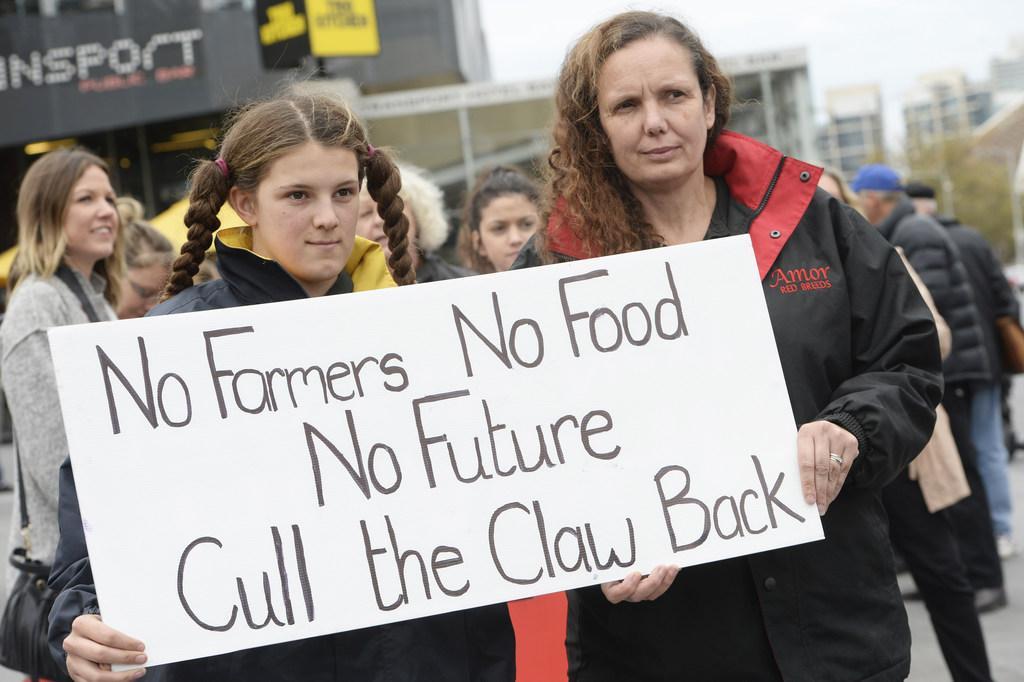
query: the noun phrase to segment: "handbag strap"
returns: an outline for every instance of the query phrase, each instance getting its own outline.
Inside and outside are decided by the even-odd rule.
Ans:
[[[29,526],[29,518],[26,499],[24,482],[17,439],[16,434],[12,433],[15,456],[15,464],[17,472],[17,480],[19,499],[20,526],[23,531]]]
[[[26,558],[31,555],[30,520],[27,505],[24,480],[20,455],[20,450],[18,446],[17,434],[12,425],[12,437],[15,456],[15,463],[17,474],[17,480],[19,503],[20,525],[24,551]]]
[[[29,532],[30,522],[25,491],[24,477],[21,462],[16,429],[12,425],[12,435],[17,473],[17,480],[19,503],[20,525],[26,558],[31,554],[31,542]],[[56,271],[56,276],[73,292],[90,322],[96,322],[101,321],[76,276],[67,265],[62,263]]]
[[[22,471],[16,431],[12,428],[12,437],[15,456],[15,465],[17,469],[17,479],[21,533],[22,537],[22,547],[12,549],[9,558],[9,564],[21,571],[37,577],[41,577],[45,580],[50,571],[50,566],[32,558],[30,530],[30,522],[25,491],[24,477]]]
[[[100,319],[97,314],[76,276],[66,264],[62,263],[58,268],[55,275],[71,290],[79,301],[82,309],[86,315],[90,322],[98,322]]]

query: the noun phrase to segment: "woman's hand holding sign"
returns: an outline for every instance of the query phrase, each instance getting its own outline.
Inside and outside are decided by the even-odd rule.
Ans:
[[[605,583],[601,585],[602,592],[609,601],[614,604],[624,601],[637,602],[657,599],[666,592],[673,582],[679,570],[678,566],[661,565],[654,568],[649,575],[643,576],[638,572],[631,573],[622,580]]]
[[[799,430],[797,439],[799,467],[802,487],[806,502],[816,504],[820,515],[824,515],[830,505],[838,495],[855,460],[859,454],[859,445],[856,437],[841,427],[826,421],[815,421],[804,424]]]
[[[797,449],[802,488],[806,502],[817,505],[819,513],[823,515],[839,493],[854,461],[860,453],[857,438],[841,427],[826,421],[814,421],[806,424],[799,429],[797,440]],[[649,575],[643,576],[638,572],[632,573],[622,580],[601,584],[602,593],[611,603],[647,601],[657,599],[667,591],[678,574],[679,567],[662,565],[653,569]]]
[[[63,646],[67,655],[66,664],[70,675],[77,682],[124,682],[141,678],[147,672],[144,668],[115,672],[111,671],[111,664],[140,665],[146,662],[143,643],[118,631],[103,623],[100,617],[94,614],[86,614],[77,617],[73,622],[71,632],[64,640]]]

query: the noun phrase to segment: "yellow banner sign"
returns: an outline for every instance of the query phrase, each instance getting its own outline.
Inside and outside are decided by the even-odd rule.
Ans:
[[[374,56],[380,53],[380,43],[374,4],[373,0],[306,0],[309,38],[312,54],[319,57],[364,56]]]
[[[268,46],[304,35],[306,31],[306,18],[303,14],[297,13],[294,2],[284,2],[268,7],[266,11],[268,22],[258,27],[261,45]]]

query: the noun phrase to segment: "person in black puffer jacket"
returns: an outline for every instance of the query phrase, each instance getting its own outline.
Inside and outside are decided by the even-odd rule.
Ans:
[[[1007,450],[1002,413],[1003,369],[996,319],[1004,316],[1019,319],[1019,305],[997,257],[983,235],[974,228],[963,224],[954,217],[938,215],[934,189],[920,183],[909,183],[906,189],[917,211],[933,217],[942,225],[959,249],[979,311],[984,342],[991,373],[986,381],[977,385],[972,402],[972,434],[978,457],[979,470],[985,486],[1000,557],[1005,560],[1016,553],[1012,540],[1013,500],[1009,479]]]
[[[971,436],[971,403],[978,386],[989,380],[991,369],[986,351],[979,313],[969,279],[958,248],[942,226],[930,216],[918,214],[906,194],[898,174],[888,166],[873,164],[861,168],[851,184],[861,199],[866,216],[889,242],[904,249],[907,259],[918,272],[934,299],[939,312],[946,320],[952,332],[952,351],[943,364],[945,387],[943,405],[949,414],[952,430],[972,492],[970,496],[948,510],[970,581],[976,592],[976,604],[980,612],[1005,607],[1006,601],[1001,564],[998,554],[984,485],[979,472],[977,454]]]

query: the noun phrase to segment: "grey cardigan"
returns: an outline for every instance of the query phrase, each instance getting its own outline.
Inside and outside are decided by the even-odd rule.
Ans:
[[[68,451],[46,331],[56,326],[89,322],[75,293],[57,277],[41,278],[31,275],[18,284],[10,299],[0,332],[0,375],[11,413],[24,479],[27,505],[31,526],[31,557],[52,563],[59,536],[57,517],[59,468]],[[95,274],[89,280],[72,269],[100,319],[113,320],[117,316],[102,294],[106,284],[103,278]],[[19,513],[19,493],[16,489],[10,528],[9,547],[22,546]],[[17,571],[8,565],[6,585],[8,594],[17,576]]]

